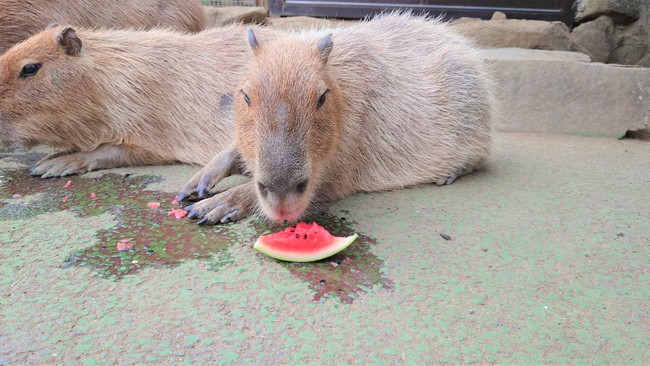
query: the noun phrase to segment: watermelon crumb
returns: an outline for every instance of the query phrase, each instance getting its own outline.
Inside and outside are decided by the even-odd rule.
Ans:
[[[90,197],[94,199],[98,196],[95,194],[97,193],[93,192],[91,194],[90,192]]]
[[[72,181],[70,180],[69,179],[63,187],[65,188],[69,188],[72,184]]]
[[[22,195],[17,193],[11,196],[13,197],[11,198],[16,199],[21,198],[22,196]]]
[[[187,216],[188,212],[186,210],[182,209],[173,209],[168,212],[168,216],[175,216],[176,219],[180,219],[186,216]]]
[[[160,203],[158,202],[151,202],[147,203],[147,206],[152,209],[156,209],[160,208]]]
[[[132,238],[127,238],[120,240],[116,245],[116,249],[119,251],[125,251],[125,250],[133,248],[133,243],[131,242]]]
[[[170,203],[173,205],[177,205],[179,204],[178,197],[179,196],[175,196],[172,202]]]
[[[68,196],[64,196],[62,200],[63,202],[67,202],[69,198]]]

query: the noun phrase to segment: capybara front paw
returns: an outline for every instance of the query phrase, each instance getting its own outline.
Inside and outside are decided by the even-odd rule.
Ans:
[[[256,198],[253,185],[249,182],[232,188],[207,199],[198,202],[185,208],[188,212],[188,218],[197,219],[197,223],[201,225],[210,224],[224,223],[237,221],[250,215],[256,204]]]
[[[207,198],[210,192],[222,179],[239,171],[237,165],[237,152],[236,145],[233,144],[219,153],[198,172],[184,185],[177,195],[177,200],[186,200],[192,197],[197,197],[200,199]]]
[[[31,168],[30,173],[33,176],[41,176],[42,178],[57,177],[61,177],[74,174],[81,174],[93,170],[93,163],[87,161],[79,153],[67,154],[58,153],[49,156],[39,161]]]

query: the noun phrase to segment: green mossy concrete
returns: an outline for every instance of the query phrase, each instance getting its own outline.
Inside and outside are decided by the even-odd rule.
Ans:
[[[75,196],[60,207],[65,179],[40,182],[15,169],[31,155],[5,154],[0,159],[2,193],[0,203],[0,364],[222,363],[227,364],[419,364],[430,363],[581,364],[646,364],[650,362],[650,287],[650,143],[548,135],[505,134],[497,137],[494,156],[487,170],[465,177],[448,187],[427,186],[395,192],[357,195],[336,203],[321,220],[342,233],[354,230],[368,239],[339,258],[314,264],[286,264],[263,256],[250,247],[255,237],[270,228],[253,219],[224,227],[198,228],[189,219],[176,220],[146,208],[146,201],[157,200],[167,205],[174,189],[147,190],[187,179],[196,168],[133,168],[87,177],[72,177]],[[116,276],[107,275],[100,261],[70,264],[71,252],[83,259],[87,249],[113,245],[135,226],[137,252],[104,254],[127,264],[147,257],[136,235],[147,231],[161,247],[183,235],[181,253],[205,238],[204,255],[189,254],[174,263],[154,262]],[[123,195],[113,197],[123,173],[134,173]],[[320,276],[335,287],[344,287],[346,296],[320,289]],[[153,235],[151,222],[170,226],[163,236]],[[98,193],[93,200],[85,188]]]

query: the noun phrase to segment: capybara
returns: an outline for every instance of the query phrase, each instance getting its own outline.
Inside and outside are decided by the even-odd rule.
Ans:
[[[247,72],[235,96],[236,145],[219,154],[180,191],[181,199],[197,191],[200,196],[231,171],[239,159],[253,180],[190,206],[190,218],[200,218],[199,224],[236,220],[260,209],[271,220],[297,220],[309,209],[356,192],[369,192],[397,189],[424,183],[450,184],[460,175],[473,171],[485,162],[491,147],[491,123],[494,113],[494,101],[489,72],[471,42],[454,32],[448,24],[407,14],[391,13],[360,24],[297,32],[264,42],[251,30],[248,38],[253,51]]]
[[[30,147],[37,144],[46,144],[64,150],[45,158],[33,166],[31,174],[46,177],[61,176],[112,167],[180,162],[205,165],[219,151],[233,143],[235,131],[233,105],[233,95],[252,52],[246,41],[246,28],[238,24],[191,34],[156,29],[147,31],[111,30],[85,30],[62,26],[47,29],[14,46],[0,57],[0,145]],[[273,32],[269,29],[258,28],[262,35]]]
[[[119,0],[103,1],[81,0],[0,0],[0,55],[13,45],[43,30],[47,25],[52,23],[67,24],[78,27],[93,28],[120,28],[149,29],[157,27],[174,29],[179,31],[198,32],[205,28],[207,21],[203,8],[198,0]]]

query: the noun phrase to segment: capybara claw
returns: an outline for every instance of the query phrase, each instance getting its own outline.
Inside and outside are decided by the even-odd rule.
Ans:
[[[234,209],[226,215],[220,220],[221,223],[225,223],[237,221],[239,220],[239,214],[240,210],[238,209]]]
[[[208,195],[208,190],[204,187],[203,187],[198,190],[198,197],[199,199],[203,199],[207,197]]]
[[[434,184],[439,186],[452,184],[457,178],[459,174],[455,172],[454,172],[449,175],[445,177],[437,178],[439,179],[434,180]]]
[[[201,199],[207,197],[209,193],[209,189],[208,184],[210,184],[210,181],[212,177],[204,175],[200,181],[197,188],[198,196]]]

